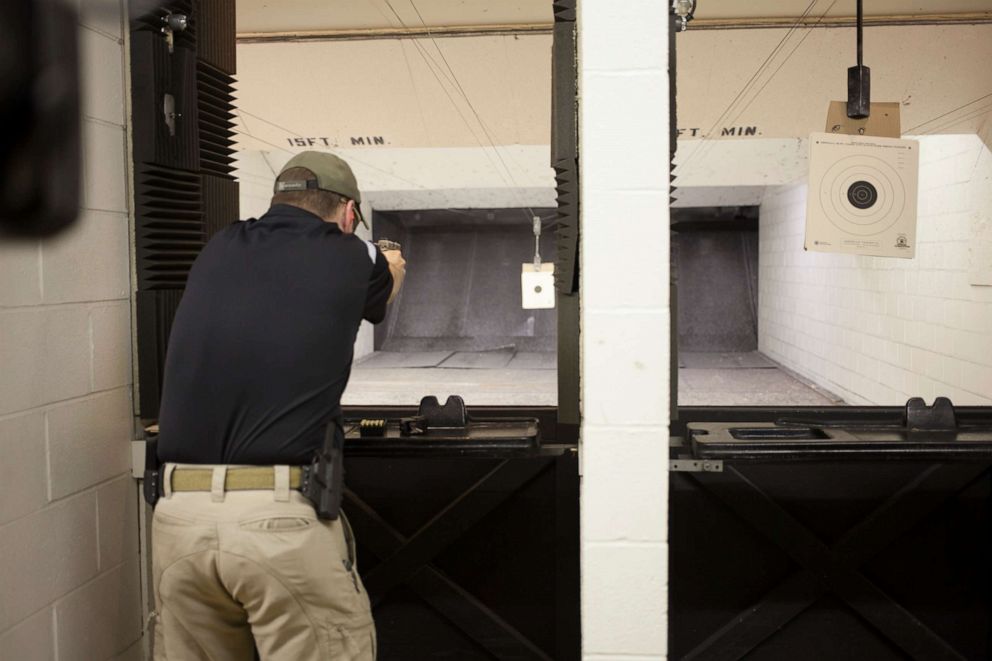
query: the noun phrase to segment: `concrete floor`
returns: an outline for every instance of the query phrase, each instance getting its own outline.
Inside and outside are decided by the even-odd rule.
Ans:
[[[806,406],[843,404],[842,400],[830,393],[798,378],[758,352],[734,353],[684,353],[680,353],[679,383],[679,404],[687,406],[750,406],[783,405]]]
[[[342,400],[343,405],[416,405],[422,397],[435,394],[442,402],[450,394],[460,394],[469,405],[503,405],[540,406],[557,404],[557,374],[552,360],[540,360],[512,361],[503,367],[466,369],[433,366],[444,362],[431,360],[417,361],[415,356],[374,356],[353,367],[351,379]],[[739,353],[680,353],[679,386],[679,405],[759,406],[764,405],[835,405],[843,402],[830,393],[806,383],[787,372],[758,352]],[[430,367],[393,367],[404,364],[430,364]]]
[[[355,366],[342,400],[342,405],[417,405],[422,397],[434,394],[443,403],[448,395],[458,394],[470,405],[550,406],[557,405],[557,372],[553,369],[485,369],[425,368],[365,368],[360,364]]]

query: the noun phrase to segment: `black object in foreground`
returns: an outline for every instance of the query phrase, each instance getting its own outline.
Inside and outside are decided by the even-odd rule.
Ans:
[[[4,43],[4,56],[0,62],[0,117],[4,130],[0,136],[0,232],[7,236],[42,237],[54,235],[70,226],[77,218],[80,200],[81,154],[78,30],[76,3],[9,0],[4,2],[4,14],[0,26],[0,43]]]

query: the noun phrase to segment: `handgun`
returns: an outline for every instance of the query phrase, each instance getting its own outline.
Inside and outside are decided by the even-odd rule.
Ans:
[[[384,238],[379,240],[375,242],[379,249],[384,252],[392,250],[397,251],[401,250],[401,245],[397,242]]]

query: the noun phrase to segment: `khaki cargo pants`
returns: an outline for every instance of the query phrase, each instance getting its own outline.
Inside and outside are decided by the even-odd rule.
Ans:
[[[156,506],[152,526],[153,577],[156,606],[154,653],[155,661],[252,661],[255,647],[262,661],[374,661],[376,641],[368,596],[356,571],[352,535],[345,535],[346,520],[325,521],[317,518],[311,504],[297,491],[288,489],[288,479],[276,467],[275,490],[224,491],[224,479],[214,467],[196,466],[213,469],[213,491],[172,492],[168,485]],[[164,477],[172,475],[167,464]]]

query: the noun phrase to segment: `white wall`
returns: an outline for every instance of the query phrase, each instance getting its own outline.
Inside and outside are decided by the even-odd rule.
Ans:
[[[759,348],[765,354],[844,398],[848,403],[899,405],[912,396],[922,396],[928,401],[943,394],[959,405],[992,405],[992,286],[977,285],[992,237],[981,229],[992,224],[992,155],[977,135],[924,136],[921,141],[921,158],[917,254],[914,260],[876,258],[802,251],[807,191],[805,183],[770,189],[760,208],[759,299]]]
[[[499,145],[498,156],[493,148],[440,148],[334,149],[316,146],[336,153],[348,162],[354,171],[364,200],[377,210],[406,210],[452,208],[499,208],[552,207],[556,206],[554,174],[550,164],[550,146],[546,145]],[[240,179],[241,215],[247,217],[262,215],[269,206],[275,174],[296,152],[285,149],[263,151],[247,150],[238,152],[236,176]],[[513,171],[508,175],[500,163],[499,158]]]
[[[139,596],[137,491],[128,469],[132,434],[129,229],[125,145],[125,82],[121,3],[103,2],[96,12],[84,2],[79,34],[82,53],[84,192],[80,217],[73,228],[53,240],[15,243],[0,239],[0,581],[0,656],[9,660],[57,659],[140,659],[141,607]]]
[[[667,535],[669,344],[668,78],[667,3],[661,0],[583,0],[579,4],[580,129],[582,233],[581,274],[581,455],[582,643],[584,659],[664,659],[667,646]]]

